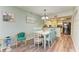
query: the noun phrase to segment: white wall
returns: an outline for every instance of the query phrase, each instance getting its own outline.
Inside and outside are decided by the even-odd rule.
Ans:
[[[79,51],[79,7],[76,7],[74,11],[74,15],[73,24],[72,34],[72,38],[73,38],[76,50],[77,51]]]
[[[33,28],[37,26],[39,26],[40,21],[40,17],[34,14],[32,14],[21,9],[14,7],[10,7],[6,6],[8,7],[0,7],[0,35],[4,36],[8,35],[12,35],[18,32],[23,32],[21,31],[25,32],[29,32],[32,31]],[[2,16],[2,12],[5,11],[9,12],[14,13],[15,19],[15,21],[13,22],[3,22],[2,18],[3,20]],[[27,24],[26,21],[26,16],[32,17],[36,19],[36,23],[34,24]]]

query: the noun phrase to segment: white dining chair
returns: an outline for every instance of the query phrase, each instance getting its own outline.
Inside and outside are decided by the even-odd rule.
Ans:
[[[43,45],[43,39],[39,37],[41,36],[41,35],[37,33],[34,33],[34,47],[37,43],[39,49],[39,45],[42,43]]]

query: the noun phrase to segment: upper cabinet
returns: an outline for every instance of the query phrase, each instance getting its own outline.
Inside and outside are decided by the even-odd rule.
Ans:
[[[45,22],[45,24],[49,27],[50,24],[52,27],[62,26],[63,22],[71,22],[71,20],[72,16],[62,16],[64,17],[60,17],[52,18]]]

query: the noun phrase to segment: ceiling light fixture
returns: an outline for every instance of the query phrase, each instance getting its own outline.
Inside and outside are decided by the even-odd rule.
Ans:
[[[46,9],[44,9],[44,13],[42,17],[42,21],[43,20],[45,21],[49,19],[46,12]]]

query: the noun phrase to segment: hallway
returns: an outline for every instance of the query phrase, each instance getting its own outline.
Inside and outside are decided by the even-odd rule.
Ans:
[[[61,39],[60,37],[48,50],[50,52],[75,52],[75,50],[73,42],[70,36],[68,35],[61,35]]]

